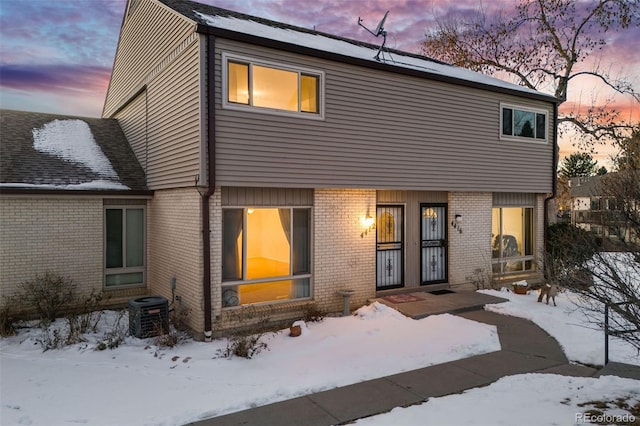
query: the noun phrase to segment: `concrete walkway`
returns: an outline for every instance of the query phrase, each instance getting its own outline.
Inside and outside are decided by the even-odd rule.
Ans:
[[[324,426],[346,423],[356,419],[386,412],[394,408],[420,403],[429,398],[458,393],[471,388],[488,385],[502,377],[517,374],[534,372],[586,377],[620,373],[623,377],[640,378],[640,368],[618,364],[610,364],[601,371],[592,368],[570,364],[556,341],[534,323],[524,319],[501,315],[482,310],[458,314],[462,317],[497,326],[502,350],[355,384],[193,423],[202,426],[260,425],[264,426],[293,424],[297,425]],[[611,373],[604,371],[610,366]]]

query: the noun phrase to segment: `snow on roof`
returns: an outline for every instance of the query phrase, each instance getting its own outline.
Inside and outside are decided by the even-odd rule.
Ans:
[[[93,181],[77,184],[58,185],[48,184],[11,183],[0,183],[0,188],[24,188],[48,190],[127,190],[131,188],[121,183],[107,180],[93,180]]]
[[[212,27],[223,29],[323,51],[355,58],[378,62],[375,58],[378,48],[369,47],[365,45],[339,38],[333,38],[327,35],[298,31],[293,28],[282,28],[251,20],[227,16],[213,16],[193,10],[194,14],[203,22]],[[381,62],[394,66],[421,71],[476,83],[513,90],[530,94],[549,96],[549,95],[464,68],[434,61],[427,58],[406,54],[395,50],[390,52],[385,50],[380,55]]]
[[[33,145],[36,150],[62,159],[74,163],[84,165],[100,176],[112,181],[119,181],[118,176],[111,164],[96,142],[89,126],[86,122],[76,119],[68,120],[55,120],[45,124],[39,129],[33,129]]]

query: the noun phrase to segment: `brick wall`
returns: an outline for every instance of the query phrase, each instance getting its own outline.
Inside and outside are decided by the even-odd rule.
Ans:
[[[483,268],[486,272],[491,272],[491,257],[492,193],[456,192],[449,194],[449,280],[453,287],[476,288],[471,286],[470,282],[476,268]],[[462,221],[460,225],[461,233],[450,225],[456,214],[462,215]]]
[[[356,290],[351,299],[351,308],[355,309],[365,304],[367,299],[375,296],[375,229],[361,237],[365,229],[361,221],[368,213],[375,218],[376,194],[375,190],[318,189],[314,191],[313,224],[313,301],[294,301],[256,306],[248,309],[254,320],[267,316],[274,323],[300,318],[307,306],[311,305],[327,313],[341,313],[343,308],[343,298],[337,294],[337,290],[346,289]],[[221,310],[221,238],[222,234],[221,219],[221,193],[218,187],[210,200],[211,235],[212,247],[211,255],[212,261],[211,279],[212,283],[212,307],[214,323],[214,335],[218,335],[226,329],[238,327],[242,325],[238,318],[239,308]]]
[[[221,314],[222,310],[221,286],[222,278],[222,213],[221,188],[217,187],[210,199],[210,228],[211,250],[211,298],[212,316],[214,329],[226,327],[224,318]]]
[[[72,279],[82,292],[101,291],[103,284],[103,202],[101,198],[35,197],[3,196],[0,201],[0,304],[4,303],[7,297],[15,293],[23,282],[49,271]]]
[[[362,220],[367,213],[375,219],[376,211],[376,190],[340,189],[316,189],[314,196],[314,298],[320,309],[331,312],[341,312],[343,301],[337,291],[343,289],[355,290],[355,294],[351,298],[351,309],[364,305],[367,299],[375,296],[375,267],[376,243],[375,230],[361,237],[364,230]]]
[[[147,241],[147,284],[151,294],[165,296],[171,303],[171,292],[170,281],[173,276],[176,280],[176,294],[182,301],[175,301],[174,308],[179,309],[189,309],[188,326],[196,332],[203,332],[202,248],[201,237],[200,196],[194,188],[187,189],[157,190],[148,204],[149,231]]]

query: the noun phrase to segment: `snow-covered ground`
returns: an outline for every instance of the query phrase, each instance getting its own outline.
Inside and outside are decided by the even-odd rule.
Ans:
[[[460,394],[430,399],[425,403],[405,408],[396,408],[388,413],[356,421],[357,425],[424,425],[427,418],[430,424],[444,425],[509,425],[520,424],[541,425],[586,424],[592,423],[609,424],[635,424],[628,410],[618,409],[618,404],[624,403],[631,407],[640,404],[640,381],[609,376],[594,378],[567,377],[548,374],[523,374],[505,377],[486,387],[472,389]],[[486,306],[485,310],[529,319],[545,330],[559,342],[568,358],[575,362],[602,365],[604,361],[604,341],[603,331],[594,329],[573,302],[577,296],[563,291],[556,298],[557,307],[537,302],[538,292],[530,292],[526,295],[520,295],[507,291],[481,290],[484,293],[509,299],[509,302]],[[640,357],[637,351],[617,338],[610,338],[610,360],[640,365]],[[606,405],[601,405],[596,401],[603,401]]]
[[[430,399],[425,403],[405,408],[397,408],[385,414],[359,420],[356,425],[384,425],[421,426],[426,424],[425,419],[428,419],[428,424],[443,426],[449,425],[486,426],[536,425],[541,426],[584,424],[594,423],[605,424],[634,424],[633,416],[629,411],[618,408],[617,404],[625,403],[632,407],[640,402],[640,381],[609,376],[595,378],[568,377],[548,374],[523,374],[505,377],[486,387],[472,389],[460,394]],[[602,400],[608,407],[596,403]],[[600,412],[587,412],[597,408]]]
[[[326,318],[321,323],[308,323],[300,337],[291,338],[288,329],[266,338],[269,349],[249,360],[241,358],[227,359],[216,357],[216,352],[226,347],[226,341],[207,343],[189,341],[171,349],[158,349],[148,340],[127,338],[125,344],[113,350],[94,351],[95,343],[114,320],[115,314],[111,311],[102,321],[101,332],[87,337],[89,342],[44,352],[37,342],[40,329],[21,330],[18,335],[0,340],[1,415],[0,424],[62,425],[67,424],[115,425],[178,424],[270,403],[353,383],[501,349],[495,327],[446,314],[415,321],[407,318],[390,308],[377,303],[360,309],[354,317]]]
[[[518,295],[511,292],[488,290],[480,290],[484,293],[509,299],[511,301],[501,304],[487,305],[485,309],[497,313],[525,318],[534,322],[557,340],[563,349],[570,361],[584,364],[597,365],[604,365],[604,330],[594,328],[583,313],[576,307],[577,295],[569,292],[560,292],[556,297],[557,306],[553,306],[551,301],[549,305],[537,302],[538,292],[531,291],[526,295]],[[618,338],[609,337],[609,360],[640,366],[640,357],[638,351]]]
[[[501,349],[495,327],[446,314],[413,321],[383,305],[375,304],[360,309],[354,317],[326,318],[323,322],[306,324],[301,337],[291,338],[287,329],[266,338],[269,348],[249,360],[241,358],[222,359],[215,354],[226,347],[226,341],[207,343],[188,341],[172,349],[158,349],[151,340],[127,338],[124,344],[114,350],[94,351],[95,344],[115,318],[115,312],[106,312],[99,333],[87,336],[88,342],[44,353],[38,343],[39,329],[22,329],[17,336],[0,339],[0,424],[60,425],[81,423],[92,425],[174,425],[266,404],[361,381]],[[434,424],[572,424],[581,422],[575,416],[592,408],[578,405],[593,400],[625,398],[631,406],[640,402],[640,381],[612,377],[592,378],[570,378],[554,375],[528,374],[504,378],[488,387],[470,390],[463,394],[431,399],[424,404],[361,420],[365,424],[403,425],[423,424],[426,417]],[[571,302],[572,295],[562,293],[557,298],[558,307],[537,303],[537,294],[522,295],[488,291],[511,301],[488,306],[489,310],[531,319],[557,339],[572,361],[602,365],[603,349],[603,332],[585,327],[584,318]],[[637,354],[617,339],[611,339],[611,359],[640,365]],[[611,415],[624,413],[614,407],[604,411]]]

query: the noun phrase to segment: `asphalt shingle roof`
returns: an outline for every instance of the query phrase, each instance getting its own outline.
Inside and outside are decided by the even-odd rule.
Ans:
[[[570,197],[588,197],[602,195],[602,189],[601,184],[602,176],[594,176],[592,177],[582,177],[572,178],[571,180]]]
[[[88,124],[96,143],[110,162],[118,177],[118,182],[128,187],[130,191],[148,191],[144,172],[127,141],[116,119],[88,118],[1,109],[0,114],[0,183],[4,184],[2,190],[6,189],[8,184],[25,184],[38,186],[53,185],[57,187],[84,184],[104,178],[88,167],[78,163],[65,160],[56,156],[41,152],[34,148],[33,130],[38,129],[55,120],[81,120]],[[118,190],[118,192],[125,192],[128,190]]]

